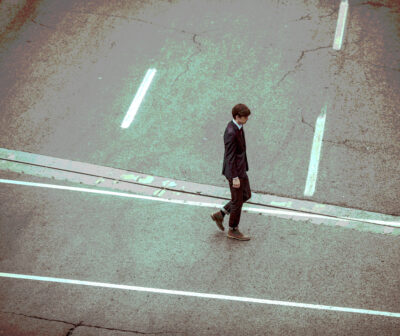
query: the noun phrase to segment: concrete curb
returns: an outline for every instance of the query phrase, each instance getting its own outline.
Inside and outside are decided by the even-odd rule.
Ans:
[[[50,178],[48,169],[52,169],[52,174],[60,173],[64,180],[77,182],[76,178],[68,177],[68,173],[84,174],[88,179],[88,185],[93,184],[93,177],[97,186],[108,187],[123,182],[136,185],[135,192],[140,192],[140,187],[144,187],[143,192],[149,187],[156,189],[152,195],[160,197],[167,191],[171,191],[176,195],[182,193],[191,194],[225,200],[230,200],[230,192],[229,188],[207,185],[155,176],[119,169],[62,159],[19,151],[10,150],[2,148],[0,152],[0,170],[21,171],[22,168],[17,168],[18,164],[30,165],[22,171],[29,174],[29,166],[35,167],[35,173],[30,174]],[[252,197],[246,204],[266,206],[273,208],[305,212],[312,214],[329,216],[340,219],[348,219],[376,224],[398,226],[400,222],[400,217],[384,214],[317,203],[309,201],[299,200],[264,194],[259,194],[252,192]]]

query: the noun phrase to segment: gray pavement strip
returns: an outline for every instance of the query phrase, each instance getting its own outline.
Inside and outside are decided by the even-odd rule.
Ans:
[[[25,174],[38,177],[48,178],[75,183],[82,185],[93,186],[143,195],[151,196],[151,199],[179,203],[220,208],[230,199],[230,190],[227,188],[176,180],[118,169],[24,152],[5,149],[0,149],[0,170]],[[400,235],[400,218],[395,216],[352,209],[269,195],[252,192],[251,201],[246,202],[243,208],[243,212],[253,212],[265,215],[270,215],[297,220],[303,220],[318,224],[338,226],[366,231],[396,235]]]

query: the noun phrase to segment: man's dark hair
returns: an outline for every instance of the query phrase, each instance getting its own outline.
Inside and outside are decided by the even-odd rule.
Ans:
[[[238,117],[249,116],[251,113],[248,107],[244,104],[238,104],[233,107],[232,112],[233,119],[235,119],[238,114],[240,116]]]

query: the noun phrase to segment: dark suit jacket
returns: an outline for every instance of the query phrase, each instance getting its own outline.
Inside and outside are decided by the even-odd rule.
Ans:
[[[247,177],[248,165],[246,153],[246,146],[243,127],[242,125],[243,133],[243,140],[240,134],[240,130],[232,120],[228,123],[224,135],[224,141],[225,149],[223,165],[222,173],[227,179],[231,179],[235,177],[244,178],[242,177]]]

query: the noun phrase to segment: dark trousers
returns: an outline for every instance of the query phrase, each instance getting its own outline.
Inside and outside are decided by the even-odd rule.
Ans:
[[[226,213],[226,214],[230,214],[229,223],[229,227],[235,228],[238,227],[240,220],[242,206],[244,202],[251,198],[251,191],[248,176],[243,178],[239,178],[240,182],[240,188],[233,188],[233,179],[228,179],[229,184],[231,193],[231,201],[226,204],[223,208],[222,211]]]

